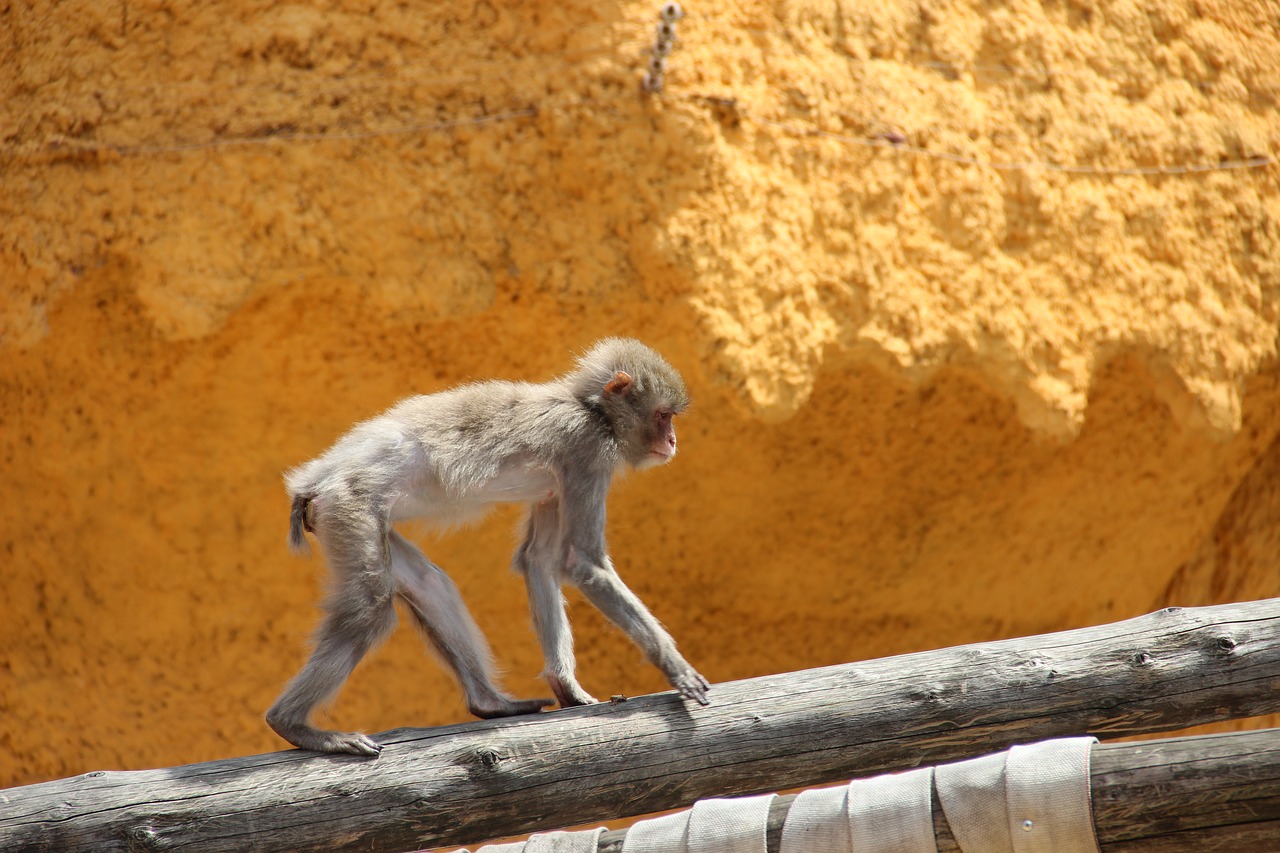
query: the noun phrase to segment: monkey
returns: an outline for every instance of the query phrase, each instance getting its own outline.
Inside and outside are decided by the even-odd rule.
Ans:
[[[393,602],[398,599],[458,682],[470,713],[482,719],[536,713],[557,702],[564,708],[597,702],[576,680],[573,640],[562,593],[564,583],[576,588],[641,649],[683,697],[705,705],[710,684],[679,653],[674,639],[616,573],[605,544],[606,497],[615,473],[664,465],[677,454],[674,420],[691,402],[681,374],[654,350],[635,339],[608,338],[591,347],[568,373],[543,384],[491,380],[404,399],[380,415],[355,425],[320,456],[285,473],[290,505],[288,546],[295,554],[309,555],[308,533],[318,541],[330,569],[331,584],[310,657],[266,713],[267,724],[288,743],[312,751],[377,756],[382,745],[362,733],[320,730],[309,723],[314,708],[333,699],[363,656],[389,636],[397,621]],[[497,686],[490,648],[450,578],[393,526],[398,521],[418,518],[448,527],[477,518],[497,503],[525,503],[521,540],[511,564],[526,584],[534,629],[544,657],[544,676],[555,698],[514,699]]]

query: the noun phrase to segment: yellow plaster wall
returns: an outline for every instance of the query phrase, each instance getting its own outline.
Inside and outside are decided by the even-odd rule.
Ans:
[[[713,681],[1125,618],[1169,603],[1194,604],[1280,595],[1280,374],[1275,361],[1280,270],[1280,183],[1275,165],[1179,173],[1180,166],[1233,166],[1280,152],[1280,18],[1263,0],[888,3],[859,0],[690,4],[661,97],[638,92],[657,4],[621,2],[306,3],[66,0],[0,8],[0,723],[0,786],[95,770],[166,765],[281,748],[260,715],[303,658],[323,566],[285,557],[286,504],[278,474],[400,397],[486,376],[545,378],[564,368],[571,352],[608,333],[645,337],[688,374],[697,405],[682,421],[680,459],[615,486],[608,534],[619,568]],[[516,512],[505,511],[472,530],[418,537],[459,582],[519,695],[544,695],[520,582],[506,571]],[[361,667],[327,720],[368,731],[465,719],[457,691],[406,628]],[[619,635],[572,598],[584,685],[600,694],[649,692],[664,684]]]

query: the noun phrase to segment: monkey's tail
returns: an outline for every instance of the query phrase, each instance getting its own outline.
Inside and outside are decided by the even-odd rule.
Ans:
[[[310,505],[315,495],[301,494],[293,498],[291,508],[288,541],[289,550],[296,555],[305,557],[310,555],[310,546],[303,531],[315,532],[308,517]]]

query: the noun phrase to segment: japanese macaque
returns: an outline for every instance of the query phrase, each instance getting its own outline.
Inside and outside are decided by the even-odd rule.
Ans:
[[[448,526],[480,516],[495,503],[519,502],[529,505],[512,567],[525,578],[534,627],[545,658],[544,676],[562,708],[597,702],[577,682],[572,637],[560,586],[569,582],[634,641],[683,696],[706,705],[709,683],[683,659],[670,635],[616,573],[605,548],[605,501],[615,470],[648,468],[671,461],[678,448],[673,418],[688,407],[689,398],[680,374],[650,347],[632,339],[603,339],[568,374],[543,384],[488,381],[404,400],[380,416],[358,424],[319,457],[285,474],[292,505],[288,541],[293,552],[309,552],[305,530],[318,539],[332,571],[333,583],[310,658],[266,714],[267,724],[285,740],[304,749],[375,756],[382,747],[364,734],[320,730],[308,722],[313,709],[334,697],[360,659],[391,632],[396,622],[393,600],[399,597],[432,646],[457,677],[471,713],[483,719],[531,713],[553,704],[551,699],[513,699],[496,685],[490,649],[449,577],[392,526],[397,521],[420,518]]]

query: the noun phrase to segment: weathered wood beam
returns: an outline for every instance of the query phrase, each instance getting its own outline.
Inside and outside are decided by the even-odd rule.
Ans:
[[[1090,781],[1095,828],[1102,853],[1205,853],[1210,850],[1237,853],[1275,853],[1280,847],[1280,728],[1154,741],[1095,745],[1091,756]],[[769,853],[779,853],[782,830],[795,794],[777,797],[770,809],[767,836]],[[962,853],[934,792],[933,816],[938,853]],[[626,829],[602,834],[598,853],[621,853]]]
[[[0,848],[39,851],[289,850],[390,851],[478,842],[485,839],[687,806],[698,799],[807,786],[963,758],[1041,739],[1090,732],[1104,737],[1149,733],[1280,711],[1280,603],[1279,599],[1192,609],[1168,609],[1136,619],[1083,629],[717,684],[708,707],[691,706],[669,693],[534,716],[426,729],[401,729],[378,736],[386,747],[378,759],[318,755],[296,750],[158,770],[104,772],[0,791]]]
[[[1280,848],[1280,729],[1124,744],[1098,744],[1091,755],[1091,794],[1098,837],[1104,853],[1201,853],[1205,851],[1230,851],[1234,853],[1272,853]]]

